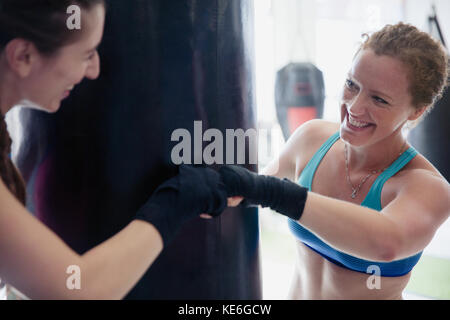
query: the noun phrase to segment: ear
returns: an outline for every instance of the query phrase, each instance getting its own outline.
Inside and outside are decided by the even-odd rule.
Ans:
[[[429,106],[422,106],[424,107],[416,108],[415,109],[412,113],[408,118],[408,120],[413,121],[414,121],[421,117],[426,110],[427,110]]]
[[[7,45],[5,49],[5,53],[7,61],[11,69],[21,78],[25,78],[31,73],[33,65],[39,55],[38,51],[32,42],[19,38],[17,38],[10,41]]]

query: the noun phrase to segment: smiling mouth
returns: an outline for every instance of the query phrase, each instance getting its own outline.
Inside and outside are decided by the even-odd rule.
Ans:
[[[349,113],[348,115],[348,120],[351,125],[356,127],[361,128],[367,127],[371,125],[371,123],[365,122],[358,120],[354,119]]]
[[[351,116],[347,110],[345,119],[348,128],[354,131],[360,131],[366,129],[370,127],[375,126],[375,124],[359,120],[356,119]]]

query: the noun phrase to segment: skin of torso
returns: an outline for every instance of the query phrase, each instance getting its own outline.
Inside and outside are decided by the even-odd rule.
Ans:
[[[411,272],[403,276],[397,277],[380,277],[379,288],[369,289],[367,282],[372,275],[358,272],[343,268],[327,260],[307,247],[296,238],[296,245],[298,260],[296,264],[295,272],[289,296],[292,299],[402,299],[402,293],[410,278]],[[371,177],[363,184],[355,199],[350,198],[351,190],[346,179],[344,151],[344,144],[340,138],[328,151],[315,171],[311,191],[325,196],[350,202],[357,204],[361,204],[379,173]],[[324,142],[333,134],[339,130],[339,124],[323,121],[320,125],[320,134],[304,148],[296,154],[296,161],[295,182],[297,182],[300,175],[306,165]],[[439,174],[425,158],[418,153],[411,161],[384,184],[381,195],[381,204],[383,208],[394,199],[400,183],[409,170],[419,168],[430,170]],[[357,181],[353,181],[354,186]]]

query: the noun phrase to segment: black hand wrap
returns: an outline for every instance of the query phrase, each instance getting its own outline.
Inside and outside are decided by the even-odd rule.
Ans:
[[[171,241],[178,230],[185,222],[203,213],[207,213],[213,216],[219,216],[227,205],[227,195],[225,187],[218,172],[212,169],[182,165],[179,169],[179,174],[160,185],[147,202],[137,213],[136,219],[144,220],[154,225],[162,236],[165,247]]]
[[[236,196],[243,196],[247,201],[247,203],[260,205],[263,207],[269,207],[278,212],[295,220],[299,220],[303,212],[307,196],[308,189],[305,188],[287,179],[281,179],[270,176],[259,175],[244,168],[239,166],[222,166],[219,171],[226,188],[229,197]]]

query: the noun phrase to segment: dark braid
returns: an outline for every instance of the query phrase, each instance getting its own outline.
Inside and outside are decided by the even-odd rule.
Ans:
[[[0,115],[0,176],[3,181],[11,192],[21,203],[25,205],[26,201],[26,191],[25,184],[20,174],[15,166],[11,160],[9,155],[11,151],[11,146],[12,142],[9,133],[8,134],[6,123],[3,115]]]

